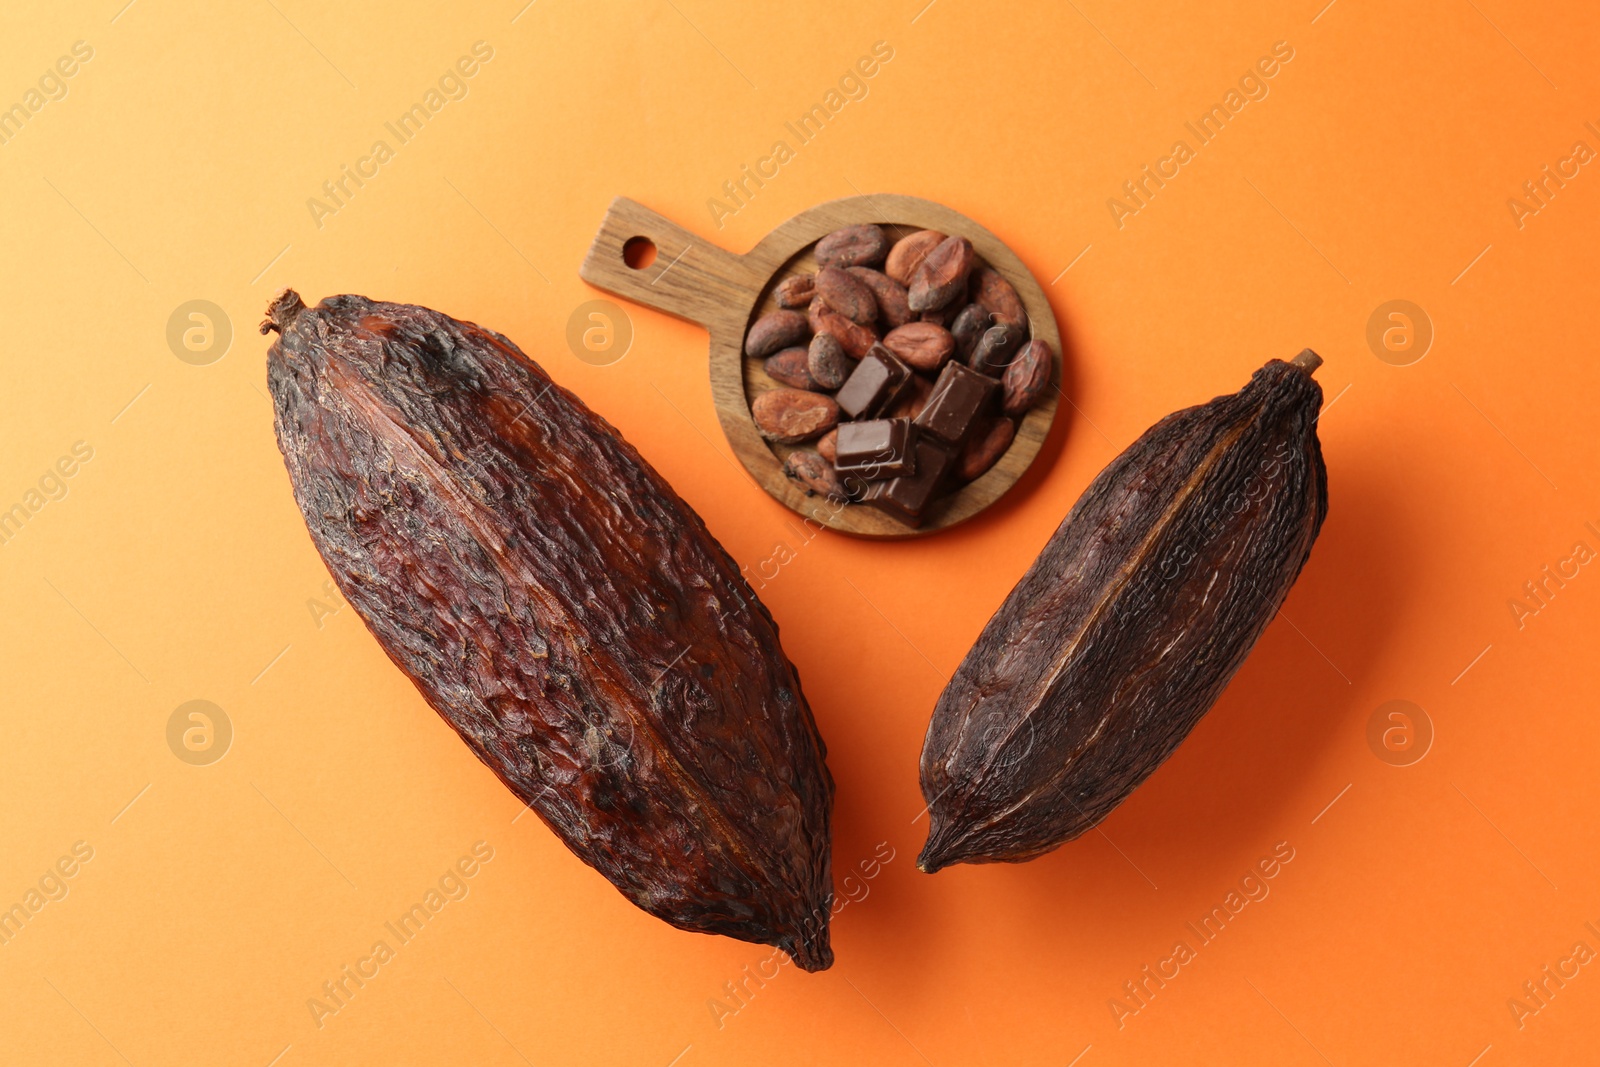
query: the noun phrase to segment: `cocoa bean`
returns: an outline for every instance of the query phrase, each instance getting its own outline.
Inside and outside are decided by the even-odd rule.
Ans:
[[[782,349],[803,342],[806,338],[809,328],[806,316],[794,310],[776,310],[762,316],[750,327],[746,339],[745,350],[748,355],[755,358],[764,358]]]
[[[951,357],[955,348],[955,340],[950,332],[941,326],[925,322],[912,322],[888,332],[883,339],[882,344],[913,369],[934,375]]]
[[[991,325],[988,311],[974,302],[965,306],[956,316],[949,328],[956,342],[956,356],[964,361],[969,360],[973,351],[985,330]]]
[[[806,363],[809,378],[820,388],[829,391],[836,390],[842,386],[855,366],[855,362],[845,354],[839,341],[832,333],[823,332],[813,337],[806,355]]]
[[[1014,422],[1007,418],[996,418],[978,427],[966,444],[959,460],[958,477],[965,482],[973,481],[989,470],[1009,448],[1013,441],[1016,427]]]
[[[763,368],[766,374],[775,381],[795,388],[814,391],[819,388],[819,384],[808,370],[808,349],[797,346],[784,349],[764,360]]]
[[[838,340],[846,355],[859,360],[878,342],[877,334],[869,327],[858,324],[839,314],[821,303],[820,298],[811,306],[810,315],[816,326],[816,332],[830,334]]]
[[[838,431],[836,426],[818,439],[816,444],[817,452],[831,463],[836,462],[836,447]]]
[[[964,294],[976,256],[971,242],[962,236],[948,237],[926,255],[917,269],[908,288],[908,301],[912,310],[919,312],[942,308]]]
[[[1024,328],[1027,323],[1026,311],[1015,289],[999,272],[985,265],[976,271],[973,283],[974,293],[973,300],[989,312],[995,324]]]
[[[860,325],[870,325],[877,319],[878,305],[872,290],[861,280],[838,267],[827,266],[821,268],[816,275],[815,292],[830,309]]]
[[[1020,354],[1005,370],[1002,376],[1003,399],[1002,410],[1006,416],[1020,416],[1034,405],[1050,383],[1054,364],[1052,352],[1048,344],[1040,340],[1033,340],[1023,347]]]
[[[913,320],[914,314],[910,309],[906,289],[902,285],[883,273],[868,267],[851,267],[848,272],[861,281],[871,290],[878,308],[878,319],[891,329]]]
[[[872,224],[862,224],[837,230],[821,238],[815,246],[814,253],[819,267],[826,266],[844,267],[866,265],[882,262],[889,249],[888,238],[879,226]]]
[[[898,240],[889,251],[884,270],[886,275],[903,286],[909,286],[917,269],[928,254],[947,238],[945,234],[933,230],[920,230]]]
[[[999,377],[1016,357],[1024,342],[1024,335],[1021,331],[1009,326],[995,325],[984,331],[967,360],[970,367],[992,377]]]
[[[807,306],[815,295],[815,277],[812,273],[786,276],[775,288],[774,293],[776,301],[781,308],[790,309],[801,309]]]
[[[831,462],[816,452],[805,450],[796,450],[787,457],[784,464],[784,473],[804,487],[808,495],[821,495],[834,500],[842,501],[846,499],[846,490]]]
[[[905,390],[884,414],[884,418],[915,418],[925,407],[934,389],[934,383],[921,375],[914,375]]]
[[[838,423],[839,409],[834,400],[826,395],[793,388],[775,388],[759,394],[751,406],[752,417],[763,436],[778,443],[795,444],[818,436],[834,427]]]

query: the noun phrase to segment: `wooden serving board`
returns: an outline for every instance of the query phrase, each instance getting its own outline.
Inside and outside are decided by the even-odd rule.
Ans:
[[[731,253],[696,236],[629,198],[615,198],[580,268],[579,276],[599,289],[703,326],[710,334],[710,375],[715,409],[733,451],[753,477],[769,494],[802,516],[839,531],[874,538],[908,538],[937,532],[970,518],[1004,495],[1030,466],[1045,441],[1056,415],[1062,371],[1059,328],[1043,291],[1024,264],[992,233],[963,215],[937,203],[904,195],[878,194],[827,201],[784,222],[744,255]],[[812,245],[837,228],[871,222],[884,226],[892,240],[923,228],[968,238],[981,258],[1011,282],[1027,310],[1032,338],[1048,343],[1054,355],[1051,387],[1023,419],[1008,452],[985,475],[932,504],[921,527],[913,528],[874,508],[811,496],[783,473],[783,460],[795,448],[766,441],[750,415],[750,402],[763,391],[779,386],[763,370],[762,361],[743,356],[743,340],[751,322],[776,306],[771,290],[787,275],[815,271]],[[640,270],[627,265],[623,248],[641,238],[655,244],[655,260]]]

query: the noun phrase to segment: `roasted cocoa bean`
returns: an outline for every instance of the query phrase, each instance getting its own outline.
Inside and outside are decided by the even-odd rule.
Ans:
[[[266,358],[277,436],[297,504],[339,590],[392,660],[489,769],[571,849],[641,908],[680,928],[780,946],[808,971],[829,967],[831,779],[824,763],[824,747],[770,615],[697,515],[616,431],[499,334],[423,308],[339,295],[309,309],[287,290],[272,303],[263,331],[280,331]],[[434,784],[418,778],[400,787],[426,793]]]
[[[879,226],[872,224],[862,224],[837,230],[821,238],[814,247],[814,254],[819,267],[832,266],[842,268],[852,266],[869,266],[883,261],[889,249],[888,238]]]
[[[870,325],[876,320],[878,313],[877,301],[871,289],[861,280],[841,268],[829,266],[820,268],[816,275],[815,292],[830,309],[858,324]]]
[[[1013,287],[999,272],[987,265],[975,271],[973,282],[973,300],[990,314],[994,323],[1013,327],[1020,330],[1027,326],[1026,312],[1020,298]]]
[[[837,457],[836,448],[838,431],[836,426],[818,439],[816,443],[816,448],[819,454],[831,463],[835,462]]]
[[[748,355],[755,358],[763,358],[783,349],[805,341],[809,328],[806,316],[794,310],[776,310],[762,316],[750,327],[746,339],[745,350]]]
[[[1040,340],[1034,340],[1024,345],[1019,355],[1002,373],[1002,410],[1004,415],[1016,417],[1031,409],[1049,385],[1054,367],[1053,354],[1048,344]]]
[[[991,420],[977,428],[967,442],[959,459],[957,475],[962,482],[973,481],[988,471],[1011,446],[1015,433],[1015,423],[1010,419],[1001,417]]]
[[[933,391],[934,383],[921,375],[913,375],[906,389],[886,411],[883,417],[890,418],[914,418],[922,412]]]
[[[852,267],[847,271],[866,285],[871,291],[877,304],[879,321],[892,329],[913,320],[914,313],[910,309],[905,287],[882,272],[866,267]]]
[[[808,348],[797,346],[784,349],[764,360],[763,368],[766,374],[775,381],[795,388],[814,391],[820,388],[829,388],[820,384],[810,372],[808,368]]]
[[[819,307],[820,299],[812,304],[811,317],[816,323],[815,332],[830,334],[836,338],[847,356],[860,360],[878,341],[877,333],[872,329],[854,322],[823,305]]]
[[[784,473],[805,488],[807,495],[822,495],[830,499],[841,501],[846,499],[846,490],[831,462],[816,452],[805,450],[796,450],[785,459]]]
[[[1016,357],[1025,342],[1022,332],[1010,326],[996,325],[983,332],[967,361],[971,368],[993,377],[999,377]]]
[[[888,254],[884,270],[886,275],[903,286],[909,286],[916,271],[928,254],[947,238],[945,234],[933,230],[921,230],[908,235],[895,243]]]
[[[835,426],[839,418],[839,407],[830,396],[793,388],[775,388],[759,394],[751,406],[752,417],[763,436],[778,443],[795,444],[818,436]]]
[[[1022,861],[1049,851],[1095,826],[1173,752],[1223,690],[1277,611],[1309,556],[1327,511],[1326,473],[1315,429],[1323,392],[1309,375],[1321,360],[1308,349],[1291,363],[1272,360],[1240,391],[1162,419],[1099,474],[988,624],[938,700],[923,748],[920,778],[932,825],[917,866],[928,873],[957,862]]]
[[[881,343],[915,370],[935,374],[952,357],[956,342],[950,332],[941,326],[924,322],[912,322],[888,332]]]
[[[964,361],[969,360],[972,353],[983,333],[991,325],[988,311],[974,302],[963,307],[949,327],[956,343],[956,357]]]
[[[832,391],[842,387],[856,363],[845,354],[837,338],[830,333],[820,333],[812,338],[806,357],[808,376],[822,389]]]
[[[969,276],[976,258],[973,246],[964,236],[948,237],[926,255],[918,267],[908,288],[908,303],[913,311],[923,312],[942,308],[965,294]]]
[[[775,287],[774,294],[776,301],[781,308],[790,309],[804,309],[815,296],[815,274],[801,274],[787,276]]]

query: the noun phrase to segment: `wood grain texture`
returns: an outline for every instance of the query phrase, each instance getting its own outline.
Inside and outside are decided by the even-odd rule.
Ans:
[[[875,538],[903,538],[927,535],[963,522],[999,499],[1020,479],[1040,450],[1056,417],[1062,375],[1060,330],[1042,288],[1019,259],[995,235],[958,212],[931,201],[895,194],[874,194],[824,202],[785,221],[744,255],[726,252],[627,197],[614,200],[579,270],[580,277],[597,288],[701,325],[710,333],[710,374],[714,405],[731,448],[753,477],[769,494],[800,515],[840,532]],[[811,248],[818,239],[841,227],[868,222],[886,226],[892,239],[921,228],[968,238],[980,256],[1014,286],[1027,311],[1032,337],[1047,342],[1055,356],[1050,389],[1020,423],[1012,446],[996,465],[977,480],[934,503],[921,527],[913,529],[868,506],[842,504],[810,496],[783,474],[783,460],[793,448],[765,441],[751,418],[749,406],[757,394],[779,385],[766,376],[759,360],[747,359],[742,352],[744,333],[757,316],[777,306],[772,290],[788,275],[815,270]],[[622,247],[633,237],[647,237],[657,245],[657,259],[642,271],[628,267]]]

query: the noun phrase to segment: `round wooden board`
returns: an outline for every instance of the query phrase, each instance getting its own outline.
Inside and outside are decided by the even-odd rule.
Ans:
[[[705,326],[710,335],[710,376],[715,407],[729,443],[750,474],[768,493],[800,515],[835,530],[871,538],[907,538],[933,533],[965,521],[999,499],[1026,471],[1042,447],[1056,416],[1062,371],[1059,327],[1041,287],[1022,263],[996,236],[961,214],[931,201],[896,194],[877,194],[835,200],[813,207],[782,223],[745,255],[736,255],[703,241],[626,197],[615,199],[578,273],[595,287]],[[912,527],[874,508],[811,496],[783,473],[783,459],[793,448],[764,440],[750,415],[750,400],[776,383],[766,376],[759,360],[747,359],[742,352],[745,332],[757,316],[776,307],[771,290],[785,275],[813,270],[812,244],[835,229],[870,222],[884,226],[893,238],[923,228],[968,238],[981,258],[1011,282],[1025,306],[1032,338],[1046,342],[1055,356],[1050,389],[1022,419],[1011,447],[985,475],[932,503],[921,527]],[[655,261],[644,269],[634,270],[624,261],[623,246],[639,237],[650,239],[658,249]]]

